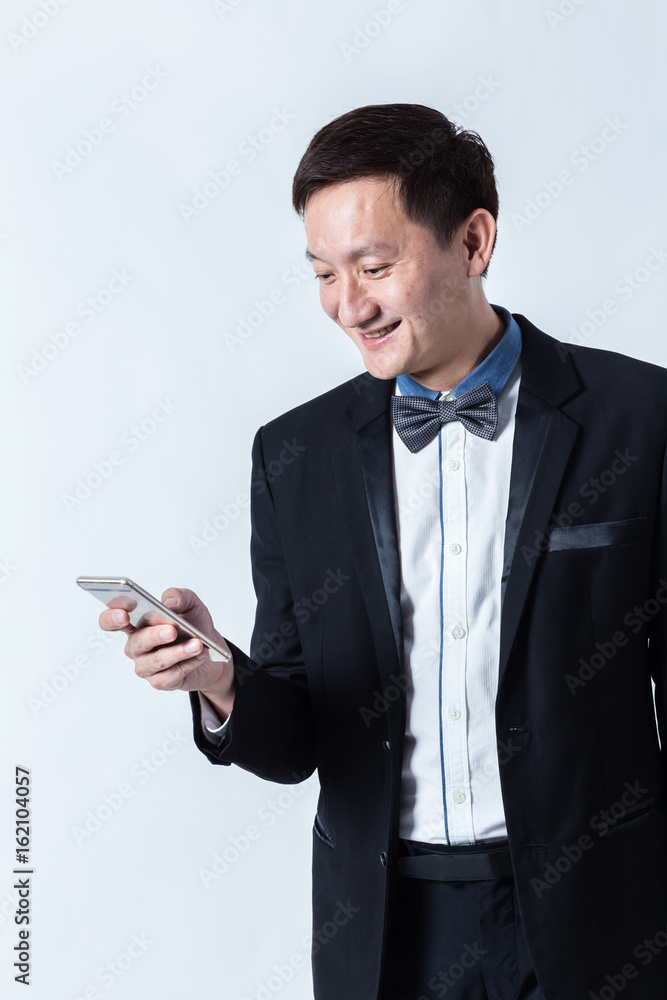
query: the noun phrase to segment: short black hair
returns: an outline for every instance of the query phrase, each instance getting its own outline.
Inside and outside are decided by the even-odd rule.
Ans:
[[[344,113],[320,129],[313,137],[300,161],[293,179],[292,202],[295,210],[302,218],[308,197],[318,190],[331,184],[372,176],[386,177],[394,182],[406,218],[429,228],[442,248],[448,249],[458,228],[467,216],[477,208],[487,209],[497,223],[499,204],[492,156],[479,135],[452,122],[441,112],[423,105],[398,103],[366,106]],[[487,277],[488,262],[481,276]]]

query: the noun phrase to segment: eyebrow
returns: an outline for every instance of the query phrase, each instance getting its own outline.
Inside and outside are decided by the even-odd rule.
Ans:
[[[380,256],[387,253],[394,253],[398,252],[398,247],[395,243],[381,242],[372,242],[352,249],[346,256],[345,260],[353,260],[360,257],[370,255],[376,255]],[[323,259],[314,254],[307,248],[305,254],[306,259],[310,261]]]

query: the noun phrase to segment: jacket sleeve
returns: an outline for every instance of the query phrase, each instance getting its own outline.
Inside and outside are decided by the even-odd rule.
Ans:
[[[200,702],[197,692],[190,693],[196,746],[215,764],[235,764],[265,779],[286,784],[304,781],[315,769],[315,736],[304,659],[294,612],[294,604],[268,475],[266,470],[261,427],[255,435],[252,452],[251,507],[251,549],[252,576],[257,602],[255,621],[249,656],[227,639],[233,657],[236,686],[232,713],[222,739],[217,746],[203,733]]]
[[[655,703],[664,772],[667,778],[667,449],[663,458],[660,499],[656,522],[651,579],[650,596],[656,598],[661,607],[651,622],[649,626],[649,646],[648,651],[651,676],[655,686]]]

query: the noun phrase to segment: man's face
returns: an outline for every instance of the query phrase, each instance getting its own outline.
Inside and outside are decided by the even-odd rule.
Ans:
[[[372,177],[330,185],[309,196],[304,213],[308,250],[320,287],[320,300],[324,310],[356,344],[370,374],[385,380],[404,373],[428,376],[446,360],[456,357],[468,296],[471,291],[466,248],[458,238],[447,251],[441,248],[430,230],[407,219],[388,179]]]

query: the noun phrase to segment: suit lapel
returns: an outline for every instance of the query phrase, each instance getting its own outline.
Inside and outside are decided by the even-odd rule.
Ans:
[[[354,392],[342,416],[353,430],[348,441],[332,450],[333,467],[339,499],[348,529],[355,568],[360,582],[377,650],[383,688],[389,684],[393,675],[403,673],[403,636],[400,600],[400,568],[398,538],[395,510],[390,401],[395,381],[377,379],[366,373],[354,382]]]
[[[500,687],[533,576],[541,541],[545,534],[579,428],[559,407],[582,389],[567,348],[539,330],[520,314],[513,314],[522,331],[521,376],[515,423],[508,512],[505,527],[499,677]],[[395,507],[390,402],[395,380],[379,380],[366,372],[354,381],[354,390],[341,417],[353,430],[349,440],[331,451],[337,489],[352,544],[353,557],[376,642],[383,683],[389,683],[392,673],[403,671],[403,634],[400,601],[400,562]]]
[[[498,687],[502,684],[507,664],[552,513],[578,432],[578,425],[559,408],[583,388],[572,363],[569,351],[564,345],[540,331],[520,314],[514,314],[522,333],[521,377],[516,414],[508,509],[505,528],[503,572],[501,586],[502,612]]]

